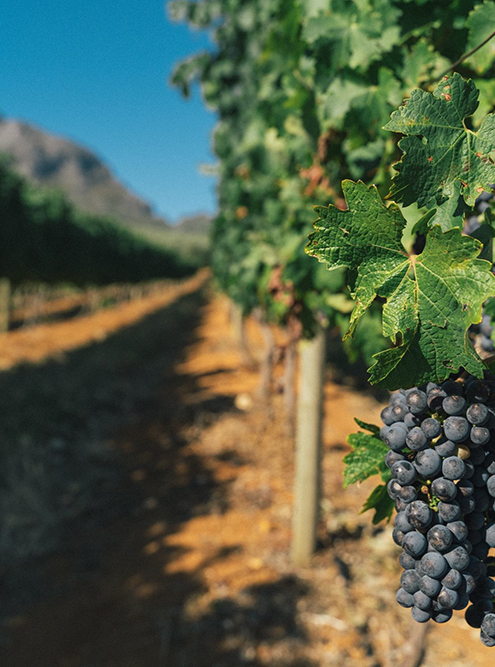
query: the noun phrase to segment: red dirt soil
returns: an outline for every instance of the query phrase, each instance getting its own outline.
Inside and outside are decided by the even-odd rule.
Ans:
[[[310,568],[293,568],[289,562],[293,468],[293,451],[279,394],[274,393],[269,406],[256,403],[257,371],[240,367],[238,350],[231,332],[226,301],[209,293],[193,336],[175,362],[160,368],[163,378],[154,410],[128,416],[108,439],[108,446],[120,454],[127,471],[127,487],[133,503],[127,513],[74,540],[70,552],[62,551],[49,557],[45,572],[55,591],[9,619],[0,655],[2,667],[235,667],[240,664],[276,667],[394,667],[402,664],[413,626],[409,613],[394,602],[399,577],[398,548],[392,543],[390,526],[372,527],[370,514],[359,515],[361,505],[373,487],[373,481],[342,490],[342,457],[347,451],[346,436],[355,429],[354,416],[377,424],[381,406],[373,397],[333,382],[331,369],[325,387],[324,457],[323,461],[324,495],[319,536],[322,544]],[[168,291],[69,322],[41,326],[0,336],[2,369],[26,360],[37,362],[108,335],[183,296],[204,288],[204,273]],[[495,654],[481,645],[478,635],[457,613],[449,624],[430,628],[423,666],[428,667],[486,667],[493,664]],[[71,555],[88,539],[104,557],[83,579],[75,575]],[[255,357],[261,357],[261,338],[255,322],[248,322],[249,345]],[[63,592],[56,592],[59,581],[64,581]]]

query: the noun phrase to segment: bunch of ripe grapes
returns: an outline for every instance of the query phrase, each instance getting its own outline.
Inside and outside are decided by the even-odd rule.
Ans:
[[[495,573],[495,559],[489,556],[490,548],[495,547],[495,377],[487,376],[484,380],[468,377],[399,391],[391,395],[389,405],[381,413],[383,424],[379,435],[390,448],[384,460],[391,471],[391,479],[387,488],[397,510],[393,538],[403,550],[399,560],[403,570],[397,597],[398,604],[411,609],[413,618],[419,622],[434,621],[441,624],[451,619],[453,610],[465,610],[467,624],[481,629],[481,640],[487,646],[495,646],[495,614],[492,609],[495,596],[495,582],[490,575]]]

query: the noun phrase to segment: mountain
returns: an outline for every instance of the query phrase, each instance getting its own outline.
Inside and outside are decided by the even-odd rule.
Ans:
[[[13,169],[35,184],[63,191],[71,202],[79,209],[94,214],[111,216],[118,219],[127,226],[141,233],[158,232],[168,228],[168,222],[154,214],[150,205],[127,189],[112,173],[99,157],[89,150],[69,140],[53,135],[25,122],[0,117],[0,153],[8,154],[12,160],[11,165]]]
[[[181,219],[177,224],[175,228],[183,233],[205,235],[209,233],[212,220],[212,216],[205,214],[196,214],[198,215],[187,216]]]

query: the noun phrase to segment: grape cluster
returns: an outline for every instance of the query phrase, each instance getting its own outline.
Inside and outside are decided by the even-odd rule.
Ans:
[[[470,626],[481,628],[481,639],[486,646],[495,646],[495,582],[491,577],[495,559],[488,556],[490,548],[495,546],[495,378],[487,376],[485,381],[470,377],[463,381],[450,379],[439,385],[434,383],[391,394],[389,406],[380,413],[383,423],[379,436],[390,447],[384,459],[392,474],[387,489],[397,509],[392,539],[403,549],[400,560],[403,571],[397,598],[399,604],[412,610],[412,617],[419,622],[435,621],[442,624],[451,618],[453,610],[466,609],[465,618]]]

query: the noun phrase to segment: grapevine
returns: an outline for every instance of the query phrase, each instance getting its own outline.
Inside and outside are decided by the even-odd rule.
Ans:
[[[417,88],[392,115],[386,129],[407,135],[398,144],[403,153],[391,185],[387,205],[373,186],[347,181],[342,185],[348,208],[342,212],[331,206],[318,208],[319,216],[306,251],[331,267],[346,267],[349,272],[349,287],[355,302],[348,333],[351,337],[363,313],[379,297],[382,304],[383,334],[391,338],[392,347],[376,355],[370,371],[370,381],[396,391],[391,394],[389,405],[381,411],[382,428],[357,422],[366,431],[348,437],[353,450],[346,458],[345,485],[379,473],[383,482],[370,496],[364,509],[375,508],[375,522],[391,516],[395,507],[393,539],[403,549],[399,560],[403,570],[396,598],[418,623],[449,621],[454,610],[465,610],[466,623],[480,629],[481,640],[486,646],[495,647],[495,571],[489,549],[495,548],[495,378],[483,356],[492,349],[490,317],[483,313],[483,303],[490,313],[495,284],[491,262],[479,257],[491,252],[492,222],[489,204],[495,173],[495,117],[490,114],[483,120],[477,133],[467,128],[467,119],[478,107],[478,89],[457,73],[443,77],[433,94]],[[399,204],[425,207],[425,214],[416,226],[426,238],[420,254],[408,254],[401,242],[405,223]],[[481,339],[478,351],[472,343],[477,335]]]
[[[194,82],[200,82],[205,102],[219,114],[213,141],[217,162],[219,213],[214,223],[212,261],[216,283],[246,314],[255,310],[266,320],[289,328],[308,341],[320,327],[338,323],[346,332],[346,348],[354,358],[361,350],[373,351],[370,382],[391,390],[428,387],[458,380],[467,401],[467,386],[484,377],[490,322],[481,318],[492,315],[495,280],[491,272],[490,241],[493,236],[490,209],[482,211],[480,197],[489,197],[495,184],[493,115],[486,115],[495,104],[495,87],[490,77],[494,60],[493,41],[489,41],[495,8],[493,0],[463,2],[415,0],[262,0],[177,0],[169,6],[173,18],[210,31],[216,48],[178,64],[172,82],[188,95]],[[393,504],[386,491],[392,470],[384,463],[389,446],[382,440],[377,432],[355,434],[349,439],[354,451],[347,457],[346,485],[378,473],[383,481],[366,502],[378,521],[391,515]],[[435,451],[449,417],[428,409],[419,424],[405,424],[404,437],[424,439],[442,461],[452,456],[472,462],[487,445],[469,448],[469,458],[458,457],[460,444],[448,455]],[[410,502],[424,502],[437,517],[439,499],[414,487],[408,488]],[[407,448],[400,455],[423,470],[430,456]],[[316,204],[319,217],[304,257],[301,251],[312,215],[310,205]],[[372,330],[381,311],[383,336],[370,336]],[[443,430],[435,437],[420,427],[433,429],[435,419]],[[401,151],[402,157],[393,174],[390,165]],[[470,428],[492,428],[472,423],[462,414]],[[450,74],[453,62],[460,72]],[[446,478],[457,489],[460,482]]]

